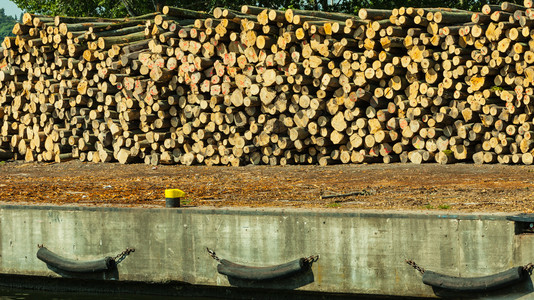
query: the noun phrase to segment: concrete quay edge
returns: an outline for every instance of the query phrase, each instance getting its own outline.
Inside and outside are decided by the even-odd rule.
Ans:
[[[485,276],[534,261],[534,234],[517,232],[516,224],[505,217],[515,214],[499,213],[458,213],[439,211],[410,211],[318,209],[268,208],[144,208],[0,205],[0,273],[31,276],[66,277],[73,275],[57,273],[35,257],[37,245],[42,244],[59,255],[80,260],[96,259],[117,254],[127,247],[134,247],[136,251],[124,259],[111,274],[91,274],[90,279],[101,279],[150,283],[179,282],[190,285],[277,290],[297,290],[306,292],[417,297],[437,297],[441,293],[422,283],[420,274],[405,263],[405,259],[413,259],[424,268],[450,275],[464,277]],[[301,257],[318,254],[321,258],[312,265],[311,270],[296,277],[272,282],[249,282],[229,278],[217,272],[217,262],[207,254],[206,247],[215,250],[218,256],[242,264],[254,266],[276,265]],[[528,278],[524,283],[490,294],[515,298],[533,296],[532,282]]]

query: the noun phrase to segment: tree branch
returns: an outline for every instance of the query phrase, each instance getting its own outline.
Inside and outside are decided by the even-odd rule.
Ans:
[[[133,16],[137,16],[137,15],[128,2],[128,0],[121,0],[125,7],[129,15],[133,17]]]

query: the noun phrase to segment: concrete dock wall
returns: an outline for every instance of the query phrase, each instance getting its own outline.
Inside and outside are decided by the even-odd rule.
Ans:
[[[108,279],[150,282],[178,281],[193,284],[215,286],[237,286],[339,293],[435,297],[435,291],[422,283],[420,274],[405,263],[405,259],[413,259],[424,268],[454,276],[470,277],[494,274],[512,267],[534,262],[534,234],[516,234],[514,222],[507,220],[504,214],[477,215],[473,214],[452,215],[434,212],[416,213],[366,211],[362,212],[290,210],[284,209],[211,209],[197,208],[159,209],[21,206],[0,206],[0,273],[45,276],[60,276],[36,258],[37,244],[43,244],[50,250],[65,257],[86,260],[116,255],[129,246],[137,250],[119,264],[116,273],[106,275]],[[217,273],[217,262],[208,255],[206,247],[215,250],[218,256],[241,264],[261,266],[279,264],[298,258],[318,254],[321,258],[313,264],[312,271],[300,277],[266,284],[229,281],[227,277]],[[532,283],[528,282],[507,292],[507,295],[524,296],[532,292]]]

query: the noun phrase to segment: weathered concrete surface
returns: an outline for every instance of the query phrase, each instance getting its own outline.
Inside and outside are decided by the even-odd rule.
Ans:
[[[120,280],[154,282],[177,281],[200,285],[262,287],[341,293],[393,295],[434,297],[436,292],[421,282],[421,275],[405,263],[405,259],[413,259],[422,267],[450,275],[466,277],[488,275],[534,261],[534,235],[515,235],[514,222],[506,220],[506,214],[477,215],[471,214],[456,215],[424,212],[418,213],[367,211],[363,212],[287,210],[277,209],[201,209],[195,208],[163,209],[0,206],[0,273],[46,276],[59,276],[36,258],[37,244],[44,244],[48,249],[66,257],[83,260],[114,256],[127,247],[132,247],[137,250],[118,265],[118,271],[105,277]],[[227,277],[216,273],[217,262],[207,254],[206,247],[215,250],[218,256],[238,263],[261,266],[278,264],[301,257],[319,254],[320,260],[313,264],[312,271],[294,279],[260,285],[253,283],[229,281]],[[532,283],[528,282],[503,292],[512,297],[525,296],[532,292]]]

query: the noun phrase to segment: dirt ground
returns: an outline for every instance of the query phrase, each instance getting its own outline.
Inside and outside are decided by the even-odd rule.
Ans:
[[[185,206],[235,207],[292,207],[334,209],[375,209],[430,210],[473,212],[534,212],[532,201],[534,194],[534,166],[479,165],[467,164],[444,165],[432,164],[417,165],[411,164],[391,164],[315,166],[274,166],[217,167],[195,166],[161,166],[155,167],[142,164],[122,165],[115,163],[97,164],[72,161],[58,164],[11,162],[0,162],[0,203],[7,204],[109,206],[146,207],[161,207],[165,206],[164,189],[177,187],[187,193],[181,203]],[[320,196],[339,195],[333,199]],[[339,194],[357,193],[348,197]]]

